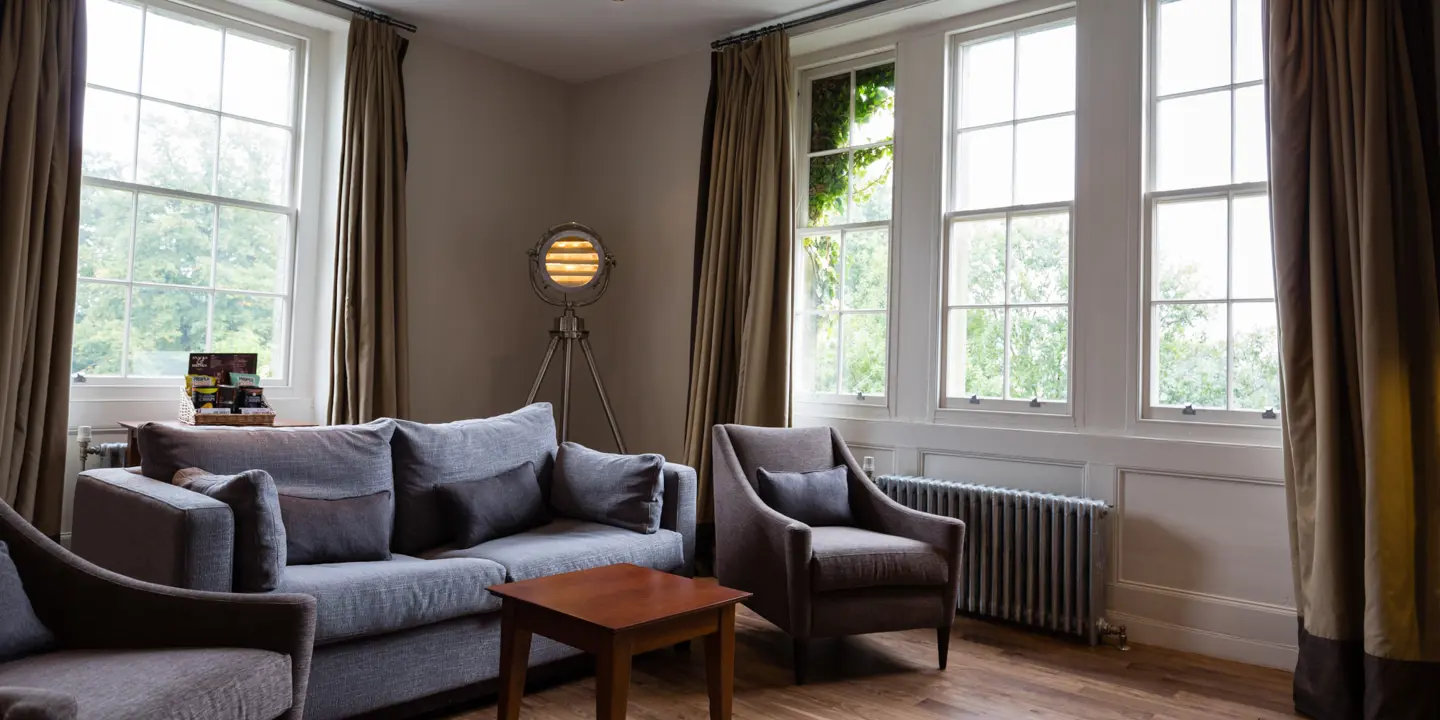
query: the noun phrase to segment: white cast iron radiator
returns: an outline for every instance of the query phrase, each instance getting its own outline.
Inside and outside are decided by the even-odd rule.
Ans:
[[[906,507],[966,522],[966,540],[957,605],[960,612],[1000,619],[1055,632],[1078,635],[1094,646],[1105,634],[1119,635],[1120,647],[1125,648],[1124,628],[1108,624],[1104,617],[1109,506],[1102,501],[918,477],[885,475],[874,480],[884,493]]]

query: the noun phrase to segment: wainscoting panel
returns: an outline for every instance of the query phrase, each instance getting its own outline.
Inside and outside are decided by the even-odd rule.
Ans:
[[[922,451],[921,474],[928,477],[1072,496],[1083,496],[1085,492],[1085,466],[1081,463],[1069,463],[973,454],[961,454],[933,451]]]
[[[897,473],[896,464],[896,457],[894,449],[885,447],[861,444],[847,441],[846,444],[857,461],[861,462],[863,467],[863,458],[869,456],[874,458],[876,475],[893,474]]]

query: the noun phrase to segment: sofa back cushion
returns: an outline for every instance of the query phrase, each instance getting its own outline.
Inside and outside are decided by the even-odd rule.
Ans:
[[[553,467],[556,439],[553,412],[550,403],[537,403],[502,416],[440,424],[428,424],[397,420],[393,443],[396,518],[392,547],[395,552],[413,555],[453,541],[455,531],[447,522],[436,489],[439,485],[493,477],[532,462],[541,487],[548,488]]]

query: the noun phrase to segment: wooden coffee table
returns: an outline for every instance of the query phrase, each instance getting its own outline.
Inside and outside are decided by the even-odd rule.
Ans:
[[[597,656],[597,720],[625,719],[632,656],[694,639],[704,637],[711,720],[730,720],[733,695],[734,621],[736,604],[749,598],[751,594],[625,563],[496,586],[487,589],[503,599],[498,720],[518,720],[532,636],[535,632]]]

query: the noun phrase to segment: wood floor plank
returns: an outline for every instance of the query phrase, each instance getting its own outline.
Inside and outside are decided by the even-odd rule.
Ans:
[[[951,635],[948,671],[936,669],[936,639],[933,629],[813,641],[808,685],[795,687],[790,665],[790,638],[742,607],[736,619],[734,719],[739,720],[971,720],[1012,718],[1086,720],[1282,720],[1291,717],[1291,673],[1140,645],[1126,653],[1107,646],[1095,648],[1002,625],[959,618]],[[628,717],[640,720],[707,720],[709,709],[703,653],[663,650],[634,658]],[[524,696],[521,720],[588,720],[595,717],[595,679],[589,676]],[[496,714],[494,698],[435,717],[451,720],[491,720]]]

